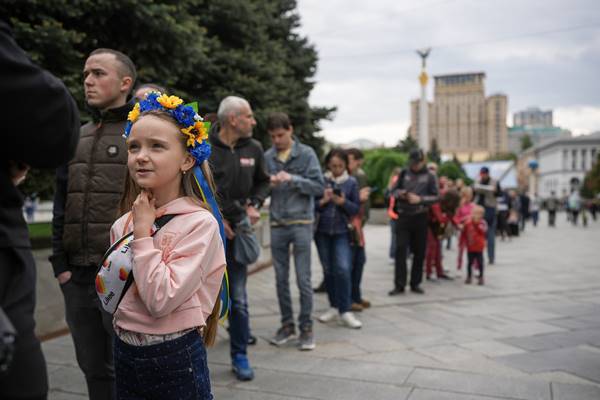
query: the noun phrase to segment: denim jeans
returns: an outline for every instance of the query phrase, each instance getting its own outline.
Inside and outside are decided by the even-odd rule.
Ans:
[[[230,351],[232,359],[237,354],[247,355],[247,344],[249,336],[249,316],[246,287],[247,279],[247,265],[240,264],[235,260],[234,253],[234,241],[227,239],[226,259],[229,282],[230,300],[229,325],[230,343]]]
[[[102,309],[96,293],[94,283],[87,284],[76,282],[72,279],[61,286],[65,302],[65,308],[66,320],[72,336],[75,347],[77,361],[86,378],[88,393],[90,400],[106,400],[115,398],[115,374],[113,362],[113,342],[114,334],[112,324],[112,315]]]
[[[312,321],[311,317],[313,305],[313,293],[311,285],[311,252],[312,224],[298,224],[294,225],[271,227],[271,249],[276,279],[277,294],[280,308],[282,325],[294,324],[292,302],[289,283],[290,255],[290,245],[293,245],[293,253],[297,284],[300,294],[300,303],[299,326],[301,330],[312,328]]]
[[[485,219],[488,226],[487,235],[487,245],[488,263],[495,263],[495,247],[496,225],[497,221],[496,210],[495,208],[485,207],[484,219]]]
[[[362,296],[360,287],[365,263],[366,263],[366,257],[365,248],[360,246],[352,246],[352,264],[351,281],[352,285],[351,290],[351,299],[353,303],[362,303]]]
[[[212,398],[206,351],[200,334],[195,330],[181,337],[163,343],[146,346],[132,346],[116,338],[114,347],[116,378],[117,398],[125,400],[150,399],[184,399],[211,400]]]
[[[341,314],[350,310],[351,300],[351,270],[352,266],[351,259],[352,255],[349,241],[349,237],[347,233],[330,235],[322,232],[315,233],[315,240],[320,260],[323,266],[324,272],[324,278],[328,296],[331,307],[337,308]]]

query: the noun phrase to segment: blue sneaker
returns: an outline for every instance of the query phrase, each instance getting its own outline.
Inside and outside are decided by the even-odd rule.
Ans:
[[[235,374],[238,380],[243,381],[249,381],[254,379],[254,373],[252,368],[250,367],[248,359],[245,355],[241,354],[235,354],[232,360],[232,370]]]

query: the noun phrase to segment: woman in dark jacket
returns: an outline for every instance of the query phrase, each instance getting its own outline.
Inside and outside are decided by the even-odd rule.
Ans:
[[[351,217],[358,213],[360,204],[358,190],[358,185],[355,179],[347,173],[348,157],[343,149],[333,149],[327,155],[325,159],[327,171],[324,175],[325,179],[325,189],[322,197],[316,198],[316,207],[317,221],[315,239],[320,260],[324,270],[324,278],[331,308],[317,319],[321,322],[330,322],[339,316],[340,320],[345,326],[356,329],[360,328],[362,324],[350,310],[351,304],[351,237],[352,231],[349,227]]]

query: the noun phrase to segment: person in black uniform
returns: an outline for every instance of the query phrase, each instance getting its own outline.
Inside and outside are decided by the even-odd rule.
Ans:
[[[79,111],[68,90],[61,81],[31,61],[15,41],[9,24],[0,17],[0,120],[3,141],[0,150],[0,305],[17,332],[13,359],[6,371],[0,371],[0,399],[46,399],[48,390],[47,369],[38,338],[35,334],[34,310],[35,304],[36,267],[31,249],[27,226],[22,213],[23,198],[17,186],[25,178],[29,168],[54,168],[67,161],[73,156],[79,137]],[[2,359],[6,354],[0,354],[0,366],[8,363]]]
[[[409,245],[413,256],[410,283],[411,292],[423,295],[424,291],[420,286],[422,279],[424,257],[426,248],[428,207],[439,200],[437,179],[426,167],[423,151],[414,148],[409,155],[409,168],[402,171],[391,194],[395,197],[395,212],[399,215],[396,223],[397,245],[395,259],[395,268],[394,289],[387,293],[392,296],[404,293],[407,279],[407,250]]]

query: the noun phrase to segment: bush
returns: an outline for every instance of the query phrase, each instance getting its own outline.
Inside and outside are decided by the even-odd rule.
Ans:
[[[369,185],[377,189],[371,194],[371,202],[373,207],[385,207],[384,196],[384,192],[387,187],[391,173],[397,167],[405,167],[407,160],[407,154],[393,149],[384,149],[365,150],[365,161],[363,166],[368,178]]]

